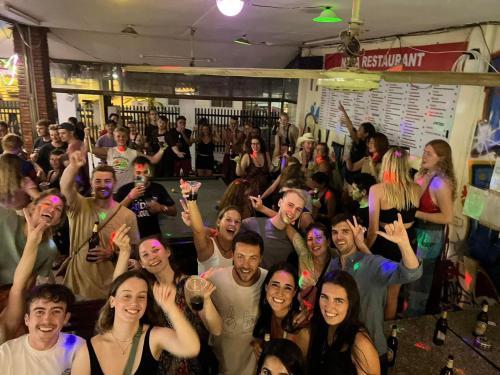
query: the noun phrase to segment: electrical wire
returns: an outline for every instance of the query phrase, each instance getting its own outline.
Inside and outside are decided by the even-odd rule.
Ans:
[[[479,26],[483,40],[489,55],[491,56],[491,50],[489,48],[488,44],[486,40],[484,30],[483,32],[482,26],[481,24],[477,25]]]
[[[95,56],[72,44],[68,42],[60,36],[57,34],[56,34],[51,28],[50,33],[56,37],[61,41],[67,45],[90,57],[94,59],[102,62],[106,62],[105,60]]]

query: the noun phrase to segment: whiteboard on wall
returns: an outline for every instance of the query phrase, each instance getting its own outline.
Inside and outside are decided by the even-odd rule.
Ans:
[[[459,91],[459,85],[440,85],[388,83],[382,80],[377,90],[362,92],[354,92],[338,91],[322,88],[319,121],[320,126],[338,133],[348,134],[347,130],[341,123],[341,113],[338,108],[339,102],[343,104],[350,118],[355,126],[367,121],[373,123],[378,131],[384,133],[388,138],[391,145],[396,145],[410,148],[410,154],[420,155],[426,143],[433,139],[447,139],[452,128]]]

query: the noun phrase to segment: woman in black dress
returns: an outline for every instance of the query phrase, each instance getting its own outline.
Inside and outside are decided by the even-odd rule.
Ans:
[[[211,128],[209,124],[205,122],[200,125],[199,132],[198,136],[196,140],[196,171],[198,176],[203,177],[208,177],[212,176],[213,172],[214,160],[214,152],[215,146]]]

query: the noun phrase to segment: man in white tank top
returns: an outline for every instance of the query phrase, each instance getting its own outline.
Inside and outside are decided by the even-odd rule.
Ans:
[[[233,243],[234,251],[234,266],[215,270],[213,274],[208,276],[210,280],[217,288],[212,296],[213,301],[223,320],[223,330],[220,336],[212,338],[212,346],[219,362],[219,374],[228,375],[254,375],[256,370],[256,359],[251,344],[253,338],[252,334],[258,314],[258,310],[261,287],[268,272],[259,266],[263,252],[263,240],[256,232],[248,231],[236,236]]]

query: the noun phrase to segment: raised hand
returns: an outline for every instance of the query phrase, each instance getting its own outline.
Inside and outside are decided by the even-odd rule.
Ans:
[[[355,243],[358,248],[365,244],[364,239],[364,233],[366,232],[366,228],[358,224],[357,220],[355,216],[353,216],[353,220],[352,224],[351,221],[347,219],[347,222],[349,226],[353,233],[354,237]]]
[[[401,245],[409,243],[409,238],[400,213],[397,214],[398,220],[391,224],[387,224],[384,228],[385,232],[377,231],[377,234],[396,244]]]
[[[139,184],[141,185],[136,186],[129,192],[128,197],[133,200],[135,200],[144,195],[146,189],[144,184]]]
[[[128,232],[132,229],[125,224],[122,224],[118,230],[112,235],[112,241],[120,250],[121,251],[130,251],[131,246],[130,245],[130,237],[128,236]]]
[[[183,210],[181,213],[181,217],[184,223],[187,227],[191,227],[192,224],[190,216],[189,208],[187,207],[186,200],[184,199],[179,199],[180,203]]]
[[[158,305],[166,312],[170,311],[172,308],[176,308],[175,300],[176,292],[175,286],[173,284],[167,285],[163,285],[157,282],[153,285],[153,292],[154,298]]]
[[[86,163],[85,157],[82,155],[81,151],[75,151],[69,155],[70,166],[71,165],[80,168],[84,166]]]
[[[182,179],[180,179],[179,186],[183,196],[186,197],[188,196],[191,191],[191,185],[186,181]]]
[[[263,202],[260,195],[257,197],[253,196],[249,196],[252,206],[256,211],[260,211],[261,210],[263,206]]]
[[[46,220],[40,220],[39,224],[34,225],[33,220],[27,208],[24,208],[23,210],[27,225],[27,241],[35,245],[39,245],[41,243],[45,230],[51,226]]]

